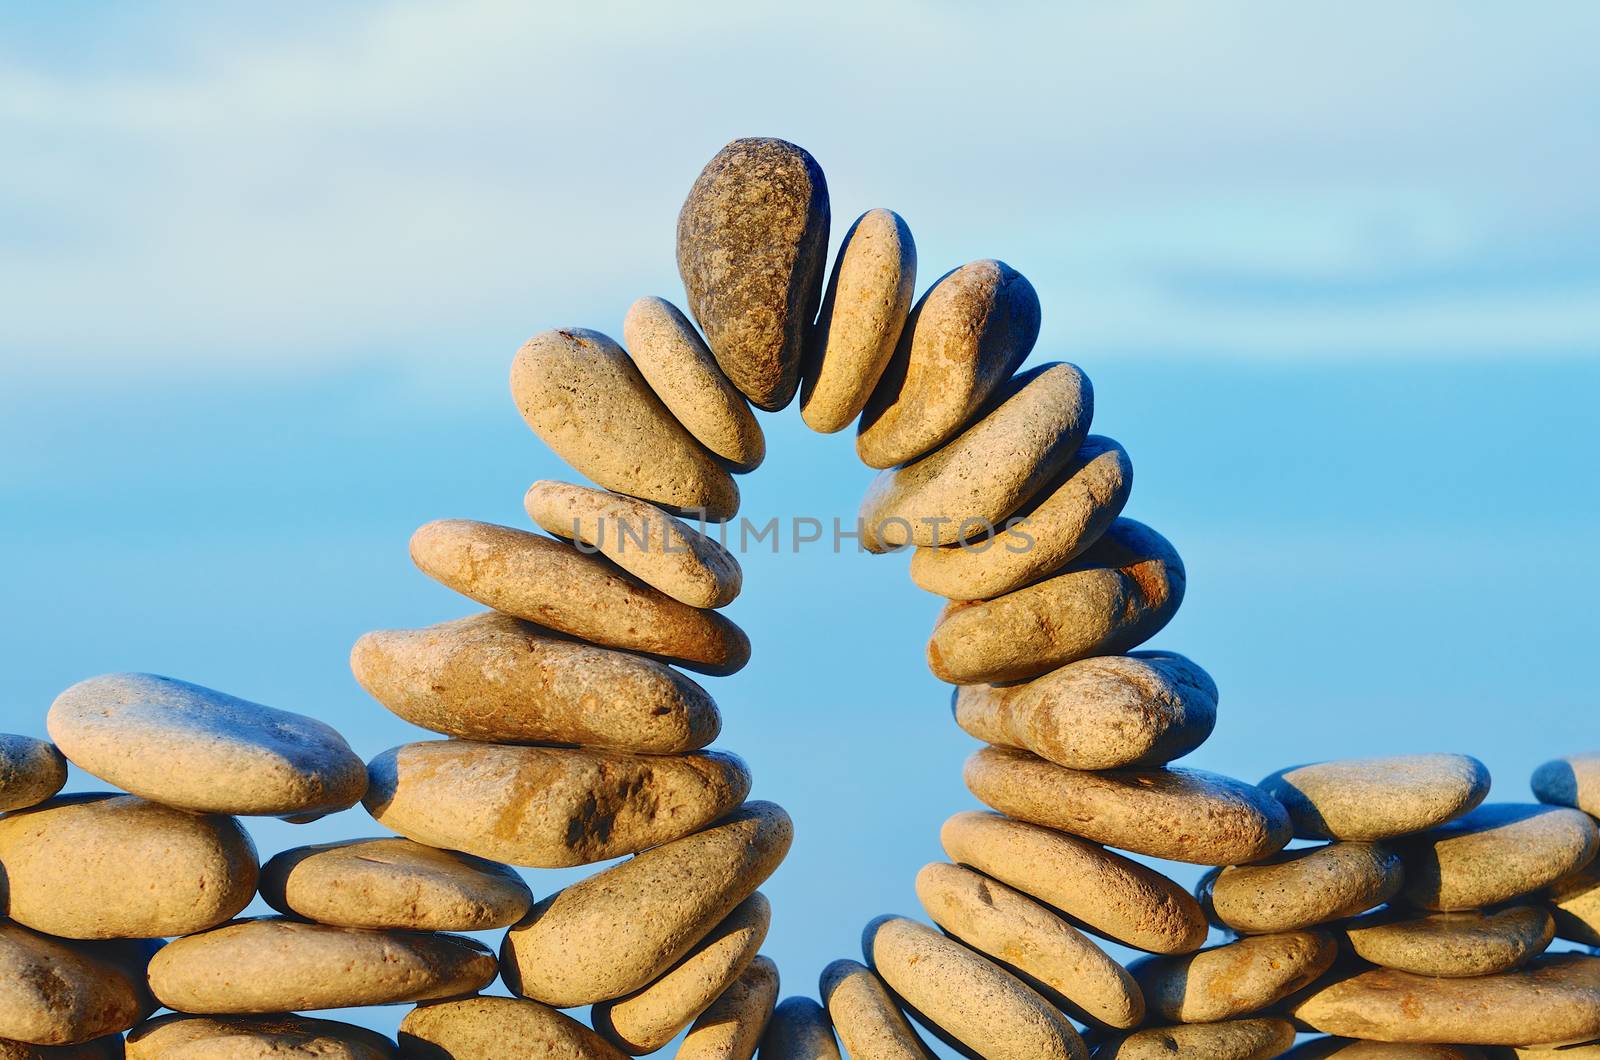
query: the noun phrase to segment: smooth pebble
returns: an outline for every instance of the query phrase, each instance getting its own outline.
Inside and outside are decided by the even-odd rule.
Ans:
[[[1490,791],[1490,775],[1482,763],[1466,755],[1433,753],[1322,762],[1278,771],[1264,779],[1260,784],[1289,810],[1298,838],[1318,839],[1379,840],[1421,831],[1457,818],[1479,805]]]
[[[1389,901],[1404,884],[1400,857],[1386,845],[1360,842],[1340,842],[1286,851],[1253,864],[1228,866],[1208,872],[1200,884],[1200,897],[1219,924],[1245,934],[1262,934],[1297,930],[1353,916]]]
[[[517,1043],[518,1055],[554,1060],[621,1060],[625,1056],[587,1027],[560,1011],[532,1001],[494,996],[477,996],[422,1004],[407,1013],[400,1023],[399,1038],[403,1057],[421,1060],[505,1060],[508,1044]]]
[[[386,1060],[397,1055],[394,1042],[375,1031],[341,1022],[290,1015],[218,1017],[171,1014],[145,1022],[127,1036],[126,1060],[272,1060],[298,1058],[325,1060]]]
[[[1409,902],[1425,909],[1449,911],[1477,908],[1511,899],[1539,889],[1588,865],[1600,848],[1600,837],[1594,820],[1576,809],[1538,805],[1488,803],[1445,825],[1399,842],[1406,875],[1405,895]]]
[[[1554,936],[1553,916],[1540,906],[1526,905],[1490,910],[1421,914],[1411,910],[1392,908],[1349,921],[1342,927],[1353,953],[1372,964],[1420,975],[1455,978],[1489,975],[1517,968],[1543,952]]]
[[[1127,969],[1139,984],[1153,1022],[1207,1023],[1252,1014],[1311,984],[1331,966],[1338,952],[1333,935],[1318,931],[1299,931],[1279,934],[1251,936],[1191,954],[1141,958]]]
[[[775,1007],[761,1040],[759,1054],[760,1060],[841,1060],[839,1049],[826,1011],[814,999],[803,997],[789,997]]]
[[[1541,802],[1578,808],[1594,817],[1600,817],[1600,752],[1570,755],[1544,763],[1535,770],[1530,782],[1534,795]]]
[[[1295,1029],[1288,1021],[1275,1018],[1256,1018],[1205,1024],[1193,1024],[1151,1028],[1108,1041],[1097,1048],[1094,1060],[1269,1060],[1278,1056],[1295,1041]]]
[[[0,733],[0,812],[22,809],[45,801],[61,790],[67,779],[66,759],[51,743],[21,735]]]
[[[769,957],[758,955],[735,981],[694,1022],[675,1055],[678,1060],[751,1060],[758,1046],[776,1002],[780,984],[777,966]]]
[[[839,1041],[851,1058],[871,1058],[875,1060],[932,1060],[932,1055],[901,1012],[883,982],[866,966],[852,960],[839,959],[825,967],[819,979],[819,992]]]
[[[0,1039],[42,1046],[76,1045],[130,1028],[156,1008],[146,986],[145,968],[158,943],[143,941],[71,942],[38,933],[0,918]]]

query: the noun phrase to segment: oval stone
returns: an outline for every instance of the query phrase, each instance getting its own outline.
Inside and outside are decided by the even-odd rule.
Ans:
[[[1421,831],[1457,818],[1479,805],[1490,791],[1490,774],[1481,762],[1468,756],[1455,754],[1419,754],[1324,762],[1282,770],[1265,778],[1260,784],[1289,810],[1298,838],[1378,840]]]
[[[125,1055],[122,1035],[107,1035],[84,1043],[66,1046],[44,1046],[0,1039],[0,1060],[123,1060]]]
[[[779,988],[779,975],[776,965],[770,958],[758,955],[744,971],[694,1023],[675,1054],[676,1060],[750,1060],[757,1048],[774,1008]]]
[[[870,969],[855,961],[840,958],[825,967],[819,979],[819,992],[839,1041],[851,1057],[871,1057],[880,1060],[931,1060],[932,1055],[901,1012],[881,980]]]
[[[1269,1060],[1278,1056],[1295,1041],[1295,1029],[1288,1021],[1274,1018],[1256,1018],[1213,1023],[1151,1028],[1105,1042],[1094,1052],[1095,1060],[1172,1060],[1176,1057],[1210,1060]]]
[[[1578,808],[1594,817],[1600,817],[1600,752],[1569,756],[1544,763],[1535,770],[1531,782],[1533,793],[1540,802]]]
[[[132,1027],[157,1007],[145,986],[145,967],[159,943],[138,940],[78,944],[36,933],[9,921],[0,920],[0,1039],[44,1046],[78,1045]]]
[[[172,1014],[147,1021],[129,1034],[126,1045],[127,1060],[271,1060],[288,1057],[323,1058],[327,1060],[389,1060],[397,1054],[393,1041],[368,1029],[341,1022],[290,1015],[221,1017]]]
[[[1154,1022],[1206,1023],[1252,1014],[1311,984],[1331,966],[1338,952],[1333,936],[1322,931],[1251,936],[1191,954],[1141,958],[1127,969],[1137,981]]]
[[[805,997],[790,997],[778,1004],[772,1014],[761,1040],[760,1053],[762,1060],[842,1060],[827,1013],[815,1000]]]
[[[67,779],[66,760],[52,744],[26,736],[0,733],[0,812],[22,809],[45,801],[61,790]]]
[[[1350,917],[1389,901],[1404,884],[1400,857],[1388,847],[1375,843],[1347,842],[1281,852],[1255,864],[1233,866],[1212,870],[1201,880],[1200,898],[1219,924],[1247,935],[1293,931]]]
[[[704,750],[681,756],[636,755],[604,750],[500,745],[449,739],[404,745],[381,754],[370,764],[371,786],[364,805],[378,822],[410,839],[516,865],[544,868],[567,867],[611,859],[681,838],[707,825],[739,805],[752,785],[749,770],[736,755]]]
[[[740,494],[731,476],[670,412],[650,388],[624,350],[605,334],[587,329],[555,329],[535,335],[517,351],[511,370],[511,393],[523,418],[544,442],[579,473],[606,489],[641,498],[678,512],[703,512],[708,519],[724,522],[737,512]]]
[[[503,1060],[509,1043],[517,1043],[521,1055],[536,1056],[550,1060],[623,1060],[623,1055],[593,1031],[563,1013],[534,1001],[494,996],[482,996],[426,1003],[407,1013],[400,1023],[399,1039],[403,1056],[460,1060]]]
[[[1440,1044],[1363,1041],[1345,1038],[1325,1037],[1308,1041],[1284,1054],[1282,1060],[1323,1060],[1335,1056],[1342,1060],[1485,1060],[1485,1054],[1475,1047]]]
[[[1518,968],[1543,952],[1553,938],[1554,926],[1550,913],[1538,906],[1524,905],[1489,911],[1474,911],[1420,915],[1407,911],[1387,910],[1351,921],[1343,927],[1353,952],[1370,963],[1420,975],[1457,978],[1487,975]]]
[[[277,816],[305,819],[348,808],[360,799],[367,781],[363,764],[336,730],[315,719],[257,704],[183,681],[149,674],[110,674],[82,681],[63,692],[49,709],[48,725],[52,738],[68,759],[85,771],[121,789],[162,804],[202,813]]]
[[[151,938],[188,934],[222,924],[243,909],[254,897],[258,875],[257,853],[248,835],[232,817],[188,813],[131,796],[104,794],[61,795],[41,805],[0,817],[0,861],[7,914],[18,923],[55,936],[78,939]]]
[[[1545,895],[1554,918],[1555,934],[1562,938],[1593,947],[1600,947],[1600,863],[1592,862],[1589,868],[1556,881]]]
[[[1592,818],[1571,808],[1513,804],[1487,804],[1448,824],[1403,841],[1400,848],[1405,865],[1407,901],[1424,909],[1451,911],[1478,908],[1530,893],[1586,866],[1600,849],[1600,835]]]

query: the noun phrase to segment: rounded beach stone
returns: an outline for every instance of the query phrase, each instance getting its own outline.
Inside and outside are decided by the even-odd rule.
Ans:
[[[1493,1060],[1597,1060],[1600,1056],[1600,1039],[1591,1042],[1562,1045],[1528,1046],[1509,1047],[1490,1050],[1488,1054]]]
[[[852,1058],[865,1057],[881,1060],[931,1060],[932,1055],[901,1012],[881,980],[867,967],[855,961],[840,958],[825,967],[819,979],[819,992],[839,1040]]]
[[[769,957],[758,955],[735,981],[697,1018],[675,1054],[677,1060],[750,1060],[757,1048],[775,1005],[779,988],[778,967]]]
[[[216,1014],[263,1014],[420,1001],[471,993],[493,981],[497,965],[491,952],[472,939],[451,934],[360,930],[271,918],[240,921],[173,941],[158,953],[149,966],[149,986],[162,1005],[180,1012]]]
[[[678,756],[639,755],[603,750],[501,745],[460,740],[443,740],[403,745],[380,754],[370,765],[371,785],[364,805],[380,824],[420,843],[463,851],[496,861],[538,868],[570,867],[615,858],[689,835],[741,804],[752,784],[748,767],[736,756],[715,750]]]
[[[771,906],[759,890],[746,899],[669,971],[640,991],[617,1001],[594,1006],[591,1021],[598,1032],[627,1053],[639,1056],[662,1048],[723,993],[753,960],[770,927]]]
[[[640,373],[673,416],[703,445],[737,472],[749,472],[761,464],[765,454],[764,435],[744,396],[727,378],[692,324],[676,306],[662,298],[646,296],[633,303],[623,323],[623,341]]]
[[[1282,1060],[1324,1060],[1335,1056],[1342,1060],[1485,1060],[1485,1054],[1475,1047],[1425,1043],[1399,1043],[1357,1040],[1347,1038],[1325,1037],[1308,1041],[1284,1054]]]
[[[126,795],[81,794],[58,797],[32,808],[0,816],[0,888],[9,917],[23,925],[55,936],[78,939],[152,938],[187,934],[223,924],[254,898],[258,875],[257,853],[249,837],[233,817],[192,814]]]
[[[1293,1044],[1296,1035],[1293,1025],[1285,1020],[1273,1018],[1253,1018],[1242,1020],[1151,1028],[1105,1042],[1094,1053],[1095,1060],[1169,1060],[1189,1058],[1196,1060],[1269,1060],[1280,1055]]]
[[[525,421],[553,451],[581,474],[606,489],[648,500],[678,512],[702,512],[712,521],[726,521],[737,512],[740,493],[730,474],[681,424],[654,393],[624,350],[605,334],[587,329],[554,329],[535,335],[516,352],[510,378],[512,395]]]
[[[537,1002],[496,996],[480,996],[422,1004],[406,1014],[400,1023],[399,1040],[403,1056],[429,1060],[503,1060],[511,1043],[516,1043],[517,1055],[562,1060],[622,1060],[623,1056],[596,1033],[565,1014]]]
[[[860,414],[895,351],[914,298],[917,261],[913,238],[903,219],[890,210],[874,208],[857,219],[843,238],[807,352],[800,393],[802,419],[813,431],[832,434],[849,425]]]
[[[159,803],[197,812],[306,818],[348,808],[360,799],[367,781],[363,764],[336,730],[312,718],[268,707],[176,679],[146,674],[111,674],[85,680],[64,691],[51,706],[47,721],[51,737],[68,759],[85,771],[117,787]]]
[[[1027,985],[983,956],[914,920],[886,915],[869,922],[863,934],[863,951],[868,964],[926,1024],[981,1056],[995,1060],[1084,1060],[1088,1055],[1081,1038],[1059,1011]]]
[[[1281,770],[1265,778],[1260,785],[1282,803],[1289,812],[1298,838],[1318,839],[1379,840],[1421,831],[1457,818],[1479,805],[1490,791],[1490,775],[1482,763],[1467,755],[1441,754],[1406,755],[1324,762]]]
[[[911,558],[910,571],[913,582],[924,590],[954,600],[989,599],[1012,591],[1065,566],[1098,540],[1120,514],[1132,489],[1132,465],[1122,446],[1108,438],[1089,435],[1065,467],[1026,504],[1013,512],[997,529],[991,541],[958,546],[917,548]]]
[[[1507,1045],[1584,1041],[1600,1035],[1600,957],[1566,954],[1542,957],[1520,970],[1470,978],[1425,977],[1381,967],[1327,984],[1297,998],[1292,1005],[1293,1016],[1316,1030],[1341,1036],[1407,1042]]]
[[[1471,911],[1422,915],[1390,909],[1350,921],[1343,929],[1354,953],[1373,964],[1420,975],[1455,978],[1488,975],[1517,968],[1543,952],[1553,937],[1554,925],[1550,913],[1539,906],[1523,905],[1492,911]]]
[[[1545,895],[1554,919],[1555,934],[1564,939],[1595,947],[1600,947],[1600,862],[1591,862],[1589,868],[1556,881]]]
[[[1290,838],[1290,824],[1281,806],[1257,787],[1217,774],[1191,769],[1091,772],[1066,769],[1025,752],[993,747],[978,750],[967,760],[964,775],[968,788],[984,803],[1016,819],[1053,828],[1096,842],[1154,857],[1205,865],[1236,865],[1257,860],[1279,851]]]
[[[1405,897],[1413,904],[1426,909],[1450,911],[1479,908],[1535,891],[1589,864],[1600,847],[1595,821],[1576,809],[1524,804],[1486,804],[1447,824],[1401,842],[1406,878]]]
[[[878,473],[860,504],[859,516],[865,545],[875,552],[908,545],[935,546],[988,537],[1074,458],[1087,433],[1092,416],[1092,388],[1077,366],[1059,362],[1040,366],[1005,382],[977,420],[942,447],[911,463]]]
[[[1201,900],[1220,924],[1246,935],[1293,931],[1349,917],[1383,904],[1399,892],[1404,880],[1400,857],[1389,847],[1376,843],[1342,842],[1282,852],[1255,864],[1225,867],[1208,872],[1199,886]]]
[[[67,779],[66,759],[51,743],[21,735],[0,733],[0,812],[22,809],[45,801],[61,790]]]
[[[467,520],[440,520],[422,526],[411,538],[411,557],[420,570],[450,588],[500,612],[604,646],[661,656],[701,672],[725,674],[737,671],[749,660],[750,644],[742,630],[716,611],[690,607],[631,577],[604,558],[584,554],[569,543],[502,526]]]
[[[827,1013],[815,1000],[804,997],[790,997],[778,1004],[772,1014],[761,1040],[760,1053],[762,1060],[842,1060]]]
[[[509,616],[491,611],[420,629],[375,631],[360,637],[351,652],[351,669],[364,688],[393,713],[416,725],[454,737],[500,743],[565,743],[653,754],[677,754],[707,746],[721,732],[721,716],[711,696],[696,682],[658,661],[561,637]]]
[[[573,1007],[621,997],[647,985],[673,965],[770,876],[786,854],[794,836],[791,819],[779,806],[768,802],[750,802],[706,830],[654,848],[570,886],[537,904],[523,922],[509,930],[502,948],[502,975],[513,992],[559,1007]]]
[[[677,262],[690,308],[723,372],[756,406],[772,412],[786,407],[793,398],[808,335],[818,311],[826,259],[830,216],[828,192],[823,172],[811,155],[796,145],[774,138],[741,138],[728,143],[704,166],[682,206],[677,225]]]
[[[1026,683],[960,686],[953,694],[953,713],[958,724],[973,737],[995,745],[1023,749],[1066,768],[1090,770],[1159,766],[1192,752],[1211,734],[1215,723],[1218,691],[1210,676],[1184,656],[1166,652],[1141,652],[1126,656],[1098,657],[1076,661]]]
[[[388,1060],[396,1055],[394,1042],[379,1033],[347,1023],[289,1015],[222,1017],[173,1014],[147,1021],[127,1036],[126,1060],[272,1060],[299,1057],[332,1060]]]
[[[1259,1011],[1317,980],[1332,964],[1338,952],[1333,935],[1318,931],[1300,931],[1280,934],[1252,936],[1191,954],[1140,958],[1127,969],[1139,984],[1153,1022],[1207,1023],[1243,1016]]]
[[[526,914],[533,900],[527,885],[517,873],[501,864],[451,850],[441,850],[397,837],[348,840],[287,850],[271,858],[262,869],[260,892],[266,902],[281,913],[341,927],[430,931],[475,931],[510,926]]]
[[[1532,777],[1531,785],[1534,795],[1540,802],[1578,808],[1594,817],[1600,817],[1600,752],[1569,756],[1544,763],[1536,769]]]
[[[1204,945],[1208,930],[1200,905],[1185,889],[1150,868],[1072,836],[991,813],[963,812],[948,818],[941,831],[942,847],[954,861],[970,866],[1050,905],[1101,935],[1134,948],[1157,953],[1188,953]]]
[[[0,1060],[121,1060],[125,1056],[123,1038],[119,1035],[107,1035],[81,1044],[65,1046],[45,1046],[0,1039]]]
[[[56,1046],[79,1044],[132,1027],[157,1007],[146,988],[145,967],[158,944],[141,940],[92,943],[75,943],[41,934],[5,920],[0,920],[0,1038],[33,1045]]]
[[[985,259],[956,268],[936,281],[914,307],[899,337],[899,342],[860,417],[856,447],[859,458],[870,467],[882,469],[909,462],[952,438],[1029,354],[1039,333],[1040,309],[1037,293],[1025,277],[1001,261]]]
[[[525,496],[525,507],[534,523],[552,535],[582,542],[586,551],[598,552],[645,583],[680,602],[695,608],[719,608],[736,598],[742,585],[742,573],[736,559],[721,544],[654,505],[629,497],[564,483],[545,480],[534,483]]]
[[[1081,1021],[1121,1029],[1136,1027],[1144,1016],[1145,1005],[1138,985],[1124,968],[1061,917],[1021,893],[969,869],[943,862],[926,865],[916,877],[916,893],[927,913],[941,929],[1017,973],[1053,1003]]]
[[[1143,524],[1119,518],[1091,548],[1055,575],[992,600],[950,603],[942,612],[928,645],[929,668],[942,680],[956,684],[1010,681],[1034,677],[1084,657],[1125,653],[1156,634],[1176,613],[1186,585],[1183,565],[1170,544]]]

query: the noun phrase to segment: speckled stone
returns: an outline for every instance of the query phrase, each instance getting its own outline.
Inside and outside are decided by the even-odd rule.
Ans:
[[[1343,929],[1354,953],[1373,964],[1420,975],[1456,978],[1488,975],[1517,968],[1543,952],[1553,937],[1554,926],[1550,912],[1532,904],[1491,911],[1472,911],[1418,915],[1410,911],[1389,909],[1350,921]]]
[[[819,992],[839,1041],[852,1058],[868,1057],[877,1060],[932,1060],[932,1055],[901,1012],[882,981],[867,967],[855,961],[840,958],[825,967],[819,979]]]
[[[330,1060],[388,1060],[396,1055],[395,1042],[373,1031],[346,1023],[291,1015],[223,1017],[172,1014],[150,1020],[128,1035],[126,1060],[277,1060],[281,1058],[314,1058]]]
[[[1455,754],[1419,754],[1324,762],[1282,770],[1265,778],[1260,785],[1280,801],[1290,813],[1298,838],[1376,840],[1418,832],[1444,823],[1467,813],[1483,801],[1490,788],[1490,775],[1482,763],[1468,756]]]
[[[1387,902],[1404,884],[1400,856],[1382,843],[1343,842],[1282,852],[1258,863],[1220,868],[1207,873],[1200,885],[1200,898],[1219,924],[1248,935],[1293,931],[1353,916]]]
[[[107,1035],[82,1044],[63,1046],[45,1046],[0,1039],[0,1060],[121,1060],[125,1056],[122,1035]]]
[[[778,966],[769,958],[758,955],[712,1005],[697,1018],[675,1054],[678,1060],[749,1060],[754,1055],[775,1005],[779,988]]]
[[[1098,540],[1120,514],[1132,489],[1132,465],[1122,446],[1108,438],[1089,435],[1066,466],[1031,499],[998,525],[992,541],[971,543],[966,546],[924,547],[914,551],[909,569],[914,583],[929,592],[955,600],[988,599],[1008,593],[1065,566]]]
[[[348,808],[361,798],[367,777],[361,761],[336,731],[315,719],[257,704],[187,682],[146,674],[111,674],[83,681],[63,692],[49,709],[48,725],[53,741],[75,765],[114,786],[166,805],[203,813],[278,816],[304,819]]]
[[[1325,1037],[1308,1041],[1284,1054],[1282,1060],[1324,1060],[1336,1056],[1342,1060],[1485,1060],[1485,1054],[1476,1047],[1418,1043],[1397,1043]]]
[[[1405,864],[1407,901],[1422,908],[1449,911],[1475,908],[1501,902],[1539,889],[1587,865],[1600,849],[1600,835],[1592,818],[1571,808],[1516,804],[1486,804],[1449,824],[1403,841],[1399,847]]]
[[[1218,694],[1211,677],[1184,656],[1166,652],[1141,652],[1128,656],[1098,657],[1076,661],[1028,682],[1004,685],[967,685],[953,693],[953,713],[958,724],[971,735],[990,744],[1023,749],[1066,768],[1093,770],[1161,766],[1194,750],[1209,736],[1215,724]]]
[[[1151,1028],[1103,1043],[1094,1053],[1095,1060],[1269,1060],[1278,1056],[1295,1041],[1295,1029],[1288,1021],[1274,1018],[1254,1018],[1214,1023]]]
[[[1311,984],[1331,966],[1338,952],[1333,935],[1319,931],[1299,931],[1279,934],[1252,936],[1191,954],[1141,958],[1128,967],[1142,991],[1152,1022],[1206,1023],[1250,1015]]]
[[[868,466],[881,469],[909,462],[952,438],[1029,354],[1039,333],[1040,309],[1037,294],[1026,278],[1003,262],[986,258],[955,269],[937,280],[914,307],[902,331],[896,349],[866,405],[858,425],[857,455]]]
[[[81,794],[60,796],[35,807],[0,817],[0,890],[8,916],[19,923],[50,935],[78,939],[151,938],[187,934],[220,925],[243,909],[254,897],[258,873],[257,853],[249,837],[233,817],[192,814],[127,795]]]
[[[1600,752],[1569,756],[1544,763],[1535,770],[1531,782],[1533,793],[1540,802],[1578,808],[1594,817],[1600,817]]]
[[[1564,939],[1595,947],[1600,947],[1600,862],[1591,862],[1589,868],[1556,881],[1545,895],[1554,918],[1555,934]]]
[[[773,1012],[761,1040],[760,1049],[761,1060],[842,1060],[827,1013],[815,1000],[805,997],[790,997],[779,1003]]]
[[[856,220],[842,241],[807,352],[801,387],[801,410],[804,423],[819,433],[834,433],[849,425],[860,414],[895,351],[914,298],[917,263],[915,244],[906,223],[895,212],[874,208]]]
[[[1168,542],[1147,527],[1128,519],[1118,519],[1093,546],[1059,573],[992,600],[950,603],[941,614],[928,645],[928,664],[937,678],[957,685],[1030,679],[1084,657],[1125,653],[1156,634],[1178,610],[1186,584],[1183,564]]]
[[[77,1045],[132,1027],[157,1007],[145,985],[145,967],[158,943],[144,941],[70,942],[37,933],[10,921],[0,920],[0,1039],[42,1046]]]
[[[66,782],[67,775],[66,760],[51,743],[21,735],[0,733],[0,812],[22,809],[42,802],[59,792]]]
[[[403,1056],[420,1060],[505,1060],[508,1044],[518,1043],[518,1055],[556,1060],[622,1060],[622,1055],[593,1031],[563,1013],[533,1001],[494,996],[482,996],[427,1003],[412,1010],[401,1020],[399,1039]]]
[[[382,753],[370,765],[371,785],[364,805],[380,824],[418,842],[462,851],[509,864],[543,868],[582,865],[626,855],[691,834],[738,806],[751,789],[750,770],[737,756],[717,751],[700,751],[681,756],[639,755],[603,750],[500,745],[448,739],[404,745]]]
[[[1526,1046],[1501,1048],[1490,1050],[1488,1055],[1494,1060],[1600,1060],[1600,1039],[1590,1042],[1556,1046]]]
[[[440,520],[422,526],[411,538],[411,556],[420,570],[452,589],[498,611],[601,645],[660,656],[701,672],[724,674],[737,671],[749,660],[750,644],[744,632],[717,611],[690,607],[633,578],[602,557],[584,554],[569,543],[502,526],[467,520]]]

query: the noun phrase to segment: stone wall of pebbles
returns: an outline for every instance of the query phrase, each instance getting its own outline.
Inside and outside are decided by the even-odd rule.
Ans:
[[[1200,665],[1174,652],[1137,650],[1168,623],[1184,598],[1184,564],[1160,533],[1124,516],[1133,468],[1116,441],[1091,434],[1093,388],[1077,366],[1052,362],[1018,373],[1038,334],[1041,308],[1029,281],[999,260],[947,271],[914,303],[917,252],[905,221],[879,208],[857,218],[825,277],[830,211],[823,171],[806,151],[777,139],[741,139],[721,150],[693,185],[679,219],[677,255],[690,313],[650,296],[627,312],[622,340],[575,327],[536,335],[514,357],[511,394],[531,429],[595,487],[542,480],[525,494],[531,530],[447,518],[418,529],[410,544],[418,568],[489,610],[426,628],[367,633],[350,655],[360,685],[397,716],[442,737],[394,747],[366,763],[322,723],[166,677],[123,673],[87,680],[60,694],[46,720],[52,742],[0,735],[0,1057],[623,1057],[678,1044],[680,1058],[920,1058],[937,1042],[991,1059],[1600,1057],[1600,754],[1555,759],[1532,777],[1533,803],[1488,803],[1490,776],[1477,760],[1449,752],[1293,766],[1253,784],[1173,764],[1208,739],[1219,691]],[[948,601],[927,646],[931,671],[952,685],[955,722],[984,745],[966,764],[965,784],[992,811],[957,813],[939,834],[946,856],[914,877],[926,921],[888,914],[864,926],[861,956],[829,964],[813,997],[780,998],[779,969],[760,951],[774,911],[758,889],[785,858],[793,826],[780,806],[751,800],[752,775],[737,756],[712,749],[721,715],[698,675],[729,675],[749,660],[749,639],[718,611],[740,593],[740,565],[707,528],[738,513],[737,475],[758,467],[766,447],[753,409],[782,409],[797,397],[804,422],[823,433],[857,424],[857,454],[878,473],[861,505],[862,542],[873,551],[912,548],[912,581]],[[309,820],[359,805],[388,833],[286,850],[261,863],[241,816]],[[409,1004],[395,1039],[307,1011]],[[581,866],[624,859],[543,898],[513,869]],[[1193,895],[1148,863],[1153,859],[1212,866]],[[108,790],[62,796],[68,759]],[[1108,940],[1147,954],[1124,968],[1106,952]],[[279,916],[238,919],[257,893]],[[504,930],[498,954],[462,933]],[[498,977],[513,997],[479,994]],[[562,1011],[589,1006],[589,1026]]]

